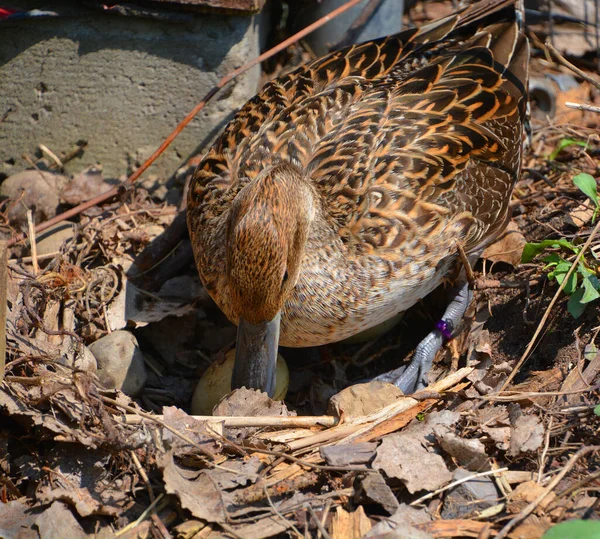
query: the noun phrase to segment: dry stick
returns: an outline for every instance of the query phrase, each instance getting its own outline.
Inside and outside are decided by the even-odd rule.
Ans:
[[[415,500],[408,505],[414,506],[419,504],[445,491],[461,484],[478,478],[508,471],[508,467],[504,467],[499,469],[476,473],[470,476],[465,477],[455,481],[445,486],[427,494]]]
[[[306,507],[309,512],[313,518],[316,524],[318,529],[325,539],[331,539],[331,537],[317,516],[314,510],[310,505],[311,504],[307,504]]]
[[[7,300],[7,283],[8,279],[7,262],[7,255],[8,249],[6,241],[2,240],[0,243],[0,384],[3,382],[5,370],[6,358],[6,322]]]
[[[550,43],[546,41],[545,46],[552,54],[560,64],[566,67],[588,82],[593,85],[600,90],[600,82],[592,77],[588,74],[583,71],[570,62]]]
[[[570,102],[565,102],[565,106],[569,108],[585,111],[600,113],[600,106],[596,106],[587,104],[583,104]]]
[[[548,319],[551,311],[563,290],[570,279],[571,275],[575,272],[578,265],[583,256],[588,249],[597,233],[600,229],[600,220],[598,222],[584,245],[577,255],[572,265],[551,301],[544,314],[536,330],[525,351],[500,389],[499,392],[502,392],[508,386],[524,363],[532,350]]]
[[[37,252],[36,233],[34,223],[32,210],[27,210],[28,231],[30,244],[31,254],[32,259],[33,271],[34,276],[37,276],[39,272],[39,266],[37,256]]]
[[[146,509],[137,519],[115,533],[115,537],[119,537],[128,531],[134,528],[143,522],[153,510],[160,501],[164,497],[164,493],[161,493]]]
[[[174,140],[187,125],[221,89],[238,76],[267,59],[273,56],[335,18],[365,0],[349,0],[344,4],[284,41],[246,64],[224,76],[185,117],[159,147],[126,181],[95,197],[39,225],[35,231],[40,232],[55,224],[75,216],[95,205],[102,203],[115,196],[125,187],[135,182],[152,164]],[[23,235],[19,235],[9,241],[9,246],[24,239]]]
[[[108,397],[100,396],[100,400],[105,403],[121,408],[132,413],[137,414],[160,425],[191,445],[206,455],[214,459],[216,456],[213,451],[207,448],[203,447],[187,436],[183,434],[163,421],[158,419],[151,414],[135,409],[135,408],[117,401]]]
[[[592,446],[582,448],[574,454],[566,465],[561,471],[549,484],[539,496],[533,501],[522,511],[507,523],[502,529],[495,539],[504,539],[510,531],[518,524],[527,518],[543,501],[562,480],[566,475],[570,471],[580,458],[589,453],[600,450],[600,446]]]
[[[227,427],[278,427],[287,428],[304,427],[306,428],[318,426],[325,427],[333,427],[339,423],[339,418],[332,416],[301,416],[289,417],[267,416],[198,416],[191,415],[190,417],[195,420],[210,423],[208,424],[221,423]],[[143,422],[143,418],[135,414],[127,414],[124,419],[126,424],[135,425]],[[163,415],[153,415],[152,418],[162,420]]]

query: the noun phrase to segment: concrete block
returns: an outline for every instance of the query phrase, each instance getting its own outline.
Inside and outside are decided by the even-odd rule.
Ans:
[[[9,175],[26,167],[21,154],[35,155],[38,145],[42,143],[58,154],[69,151],[80,138],[89,141],[83,156],[67,164],[67,172],[74,172],[96,162],[102,163],[106,177],[117,177],[148,157],[172,130],[223,75],[242,65],[259,54],[258,15],[228,15],[220,13],[189,13],[188,22],[175,23],[136,17],[108,16],[81,6],[79,2],[53,2],[53,9],[65,16],[0,23],[0,118],[10,108],[14,109],[0,125],[0,172]],[[158,161],[151,171],[162,176],[170,176],[192,154],[206,147],[236,110],[258,91],[259,69],[255,68],[240,77],[211,102],[191,123]],[[22,4],[38,7],[33,0]]]

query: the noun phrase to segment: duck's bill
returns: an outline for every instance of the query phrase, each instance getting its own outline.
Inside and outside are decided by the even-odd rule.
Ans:
[[[252,324],[240,317],[238,327],[235,360],[231,385],[232,389],[244,387],[263,390],[272,398],[276,385],[276,369],[280,322],[279,312],[271,321],[262,322],[258,324]]]

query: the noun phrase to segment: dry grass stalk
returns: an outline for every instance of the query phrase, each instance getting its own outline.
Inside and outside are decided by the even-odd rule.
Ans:
[[[8,249],[6,241],[0,241],[0,383],[2,383],[4,376],[6,360],[6,325],[7,303],[7,284],[8,280],[7,261],[7,255]]]

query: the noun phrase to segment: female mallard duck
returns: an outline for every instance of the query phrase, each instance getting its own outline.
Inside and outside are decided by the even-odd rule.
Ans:
[[[320,345],[341,340],[378,324],[415,304],[444,281],[456,277],[459,266],[457,243],[468,256],[478,252],[506,226],[510,196],[520,170],[523,126],[527,97],[528,43],[519,26],[512,0],[488,0],[428,25],[332,53],[267,84],[234,118],[198,166],[188,192],[188,225],[200,276],[208,292],[231,321],[238,325],[236,360],[232,383],[273,392],[277,344],[294,347]],[[462,317],[469,295],[463,286],[446,313],[446,319],[424,342],[408,370],[390,378],[407,392],[423,385],[426,370],[450,325]]]

